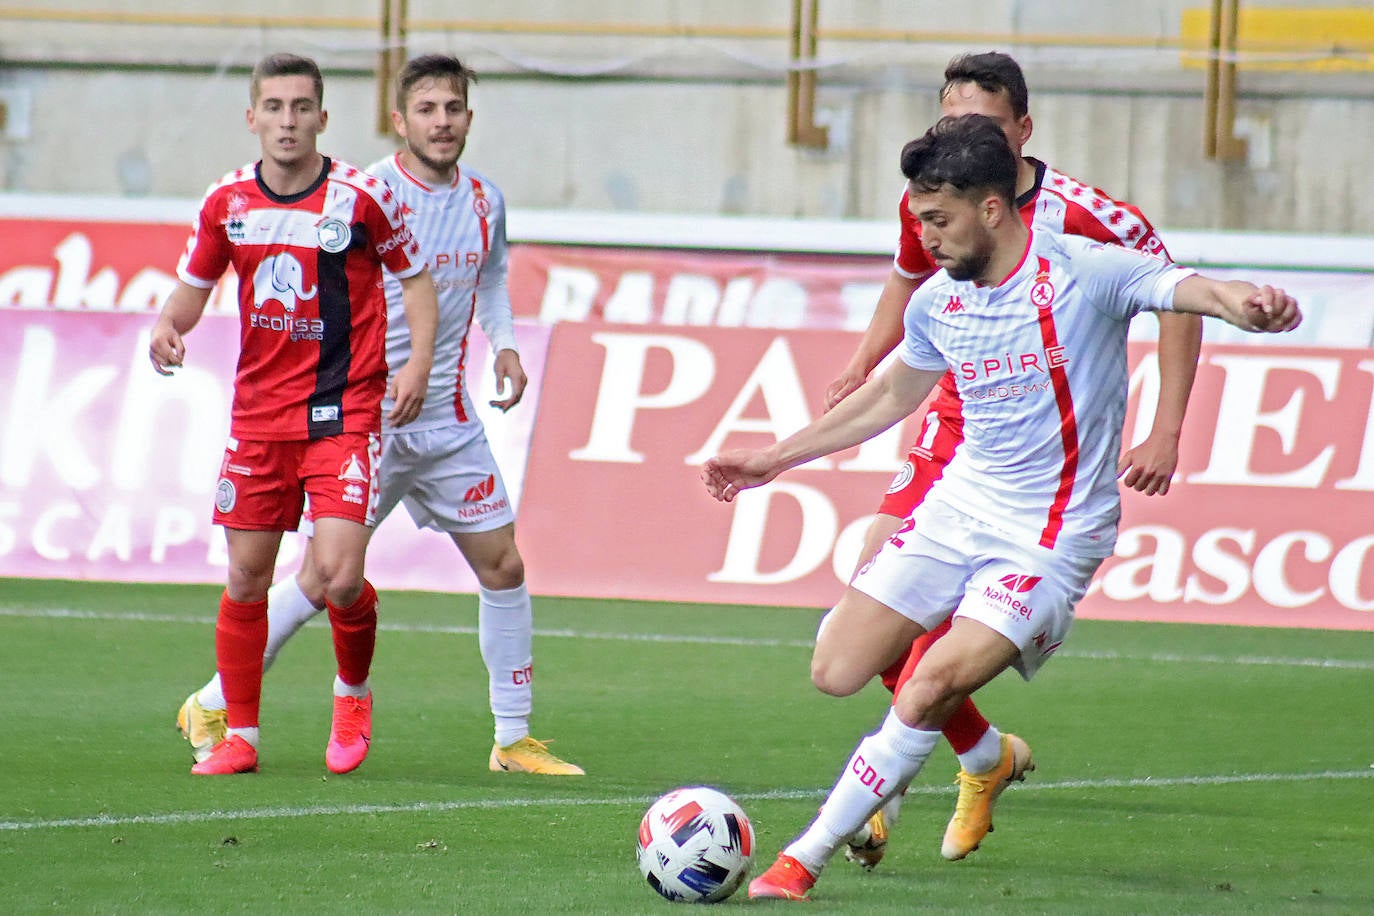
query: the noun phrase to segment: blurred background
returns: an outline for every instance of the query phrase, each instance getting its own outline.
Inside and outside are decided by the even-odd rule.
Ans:
[[[238,0],[23,0],[0,7],[0,190],[34,193],[75,193],[140,197],[199,197],[209,178],[258,156],[257,143],[244,126],[248,68],[265,53],[287,49],[315,57],[326,71],[327,152],[364,164],[393,148],[384,117],[390,94],[378,84],[405,55],[438,50],[457,54],[482,75],[472,101],[477,116],[466,159],[503,187],[514,208],[844,219],[890,219],[901,191],[896,152],[937,118],[937,91],[946,61],[958,52],[998,49],[1014,54],[1027,72],[1035,130],[1027,152],[1137,205],[1160,227],[1359,234],[1374,232],[1374,180],[1368,165],[1374,118],[1374,5],[1365,0],[1336,4],[1314,0],[990,0],[976,4],[906,0],[520,0],[465,5],[435,0]]]

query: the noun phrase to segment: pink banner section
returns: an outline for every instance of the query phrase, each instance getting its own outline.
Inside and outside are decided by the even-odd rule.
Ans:
[[[812,419],[826,383],[856,343],[853,335],[797,331],[646,329],[564,323],[555,330],[546,373],[559,383],[545,387],[532,448],[521,526],[532,588],[541,593],[825,607],[834,602],[853,567],[865,527],[905,450],[911,431],[895,431],[847,453],[814,462],[725,506],[709,499],[697,476],[700,462],[722,448],[768,443]],[[1126,494],[1120,543],[1079,612],[1084,617],[1374,630],[1374,535],[1365,506],[1374,487],[1374,427],[1370,407],[1374,362],[1358,351],[1221,345],[1205,348],[1188,420],[1177,483],[1165,498]],[[1152,346],[1133,344],[1129,436],[1152,414],[1159,379]]]
[[[164,582],[223,582],[226,563],[223,534],[209,523],[214,489],[227,434],[230,393],[238,340],[237,317],[207,315],[187,339],[187,365],[169,379],[156,375],[146,357],[151,315],[0,309],[0,477],[0,576]],[[514,501],[519,503],[548,338],[546,329],[521,321],[516,334],[530,382],[524,401],[506,416],[486,406],[495,396],[489,346],[474,329],[469,383]],[[477,583],[445,535],[417,531],[401,508],[379,528],[369,553],[369,574],[380,587],[471,592]],[[302,545],[292,534],[284,542],[278,570],[293,569]]]

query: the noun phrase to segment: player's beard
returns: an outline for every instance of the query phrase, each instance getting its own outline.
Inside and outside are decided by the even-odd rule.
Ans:
[[[991,233],[984,230],[975,241],[969,253],[945,266],[946,273],[955,281],[966,281],[976,279],[989,279],[982,276],[991,260],[995,249],[995,244]]]
[[[407,140],[407,147],[412,155],[428,169],[440,174],[448,173],[454,169],[465,147],[465,143],[459,145],[451,159],[447,157],[441,161],[425,154],[414,144]]]

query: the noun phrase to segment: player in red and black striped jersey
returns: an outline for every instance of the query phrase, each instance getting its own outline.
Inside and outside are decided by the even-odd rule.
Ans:
[[[994,52],[955,57],[948,65],[940,95],[942,115],[981,114],[999,123],[1019,161],[1016,204],[1023,221],[1035,231],[1084,236],[1103,243],[1129,247],[1169,261],[1167,250],[1144,215],[1134,207],[1021,153],[1032,132],[1026,84],[1018,63],[1007,55]],[[960,799],[941,848],[946,859],[960,859],[972,851],[991,828],[991,804],[1004,784],[1033,768],[1029,747],[1015,735],[1002,735],[985,720],[970,697],[947,722],[943,733],[960,759]],[[1160,392],[1149,437],[1122,453],[1117,469],[1124,484],[1148,495],[1166,493],[1178,460],[1178,443],[1201,343],[1201,319],[1191,315],[1161,314],[1159,340]],[[866,563],[903,524],[944,470],[963,439],[962,405],[952,375],[947,372],[927,406],[923,426],[867,533],[859,567]],[[922,245],[919,221],[909,209],[909,189],[902,194],[899,212],[901,232],[894,264],[862,342],[842,373],[827,389],[827,410],[862,385],[869,374],[902,340],[904,310],[914,291],[938,268]],[[848,857],[871,869],[882,856],[886,834],[901,798],[897,795],[888,811],[877,814],[849,850]],[[921,637],[882,674],[883,683],[895,693],[905,683],[931,643],[948,630],[948,622]]]
[[[424,259],[388,186],[361,170],[319,154],[316,140],[327,124],[321,73],[312,59],[280,53],[263,59],[253,70],[247,124],[261,143],[262,160],[224,176],[208,190],[177,271],[179,278],[151,334],[150,359],[164,376],[184,363],[184,336],[198,323],[214,284],[231,265],[240,279],[240,342],[229,437],[217,487],[214,521],[225,529],[230,566],[216,626],[216,657],[227,703],[227,737],[198,758],[193,774],[219,775],[256,770],[263,651],[268,635],[267,596],[283,531],[296,530],[307,495],[315,522],[313,560],[323,581],[338,663],[333,722],[325,761],[332,772],[347,772],[363,762],[370,742],[371,698],[368,676],[375,642],[377,593],[363,577],[365,551],[374,517],[383,394],[387,394],[386,307],[381,287],[383,266],[400,278],[412,345],[411,358],[390,383],[395,404],[388,419],[397,426],[413,420],[421,410],[432,360],[438,304]]]

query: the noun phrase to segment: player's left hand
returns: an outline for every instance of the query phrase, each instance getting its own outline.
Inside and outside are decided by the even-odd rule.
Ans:
[[[403,365],[389,383],[387,395],[394,400],[394,405],[387,418],[389,423],[397,427],[405,425],[418,417],[423,404],[428,384],[429,370],[412,360]]]
[[[1122,453],[1118,462],[1117,475],[1124,485],[1146,495],[1167,495],[1178,460],[1178,440],[1174,437],[1153,432],[1138,445]]]
[[[494,371],[498,394],[504,392],[506,396],[489,402],[490,406],[505,412],[520,402],[528,382],[527,376],[521,364],[518,353],[512,349],[502,349],[496,356],[494,363]]]
[[[1255,331],[1272,333],[1290,331],[1301,323],[1302,315],[1296,300],[1282,289],[1265,285],[1261,286],[1242,303],[1243,316],[1242,320],[1248,324],[1248,329]]]

